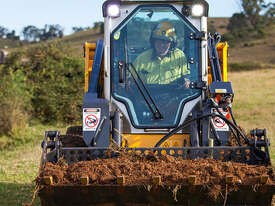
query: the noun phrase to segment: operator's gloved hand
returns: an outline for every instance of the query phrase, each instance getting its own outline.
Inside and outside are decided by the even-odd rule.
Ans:
[[[190,88],[190,84],[191,82],[188,78],[184,78],[184,87],[186,88]]]
[[[184,89],[188,88],[186,89],[190,88],[191,81],[187,78],[184,78],[184,82],[182,85],[183,80],[180,85],[180,83],[177,84],[179,85],[178,88],[180,89]]]
[[[177,89],[184,89],[188,88],[186,89],[190,88],[191,81],[186,77],[182,77],[178,79],[177,79],[171,83],[169,84],[174,85],[172,84],[177,85]]]

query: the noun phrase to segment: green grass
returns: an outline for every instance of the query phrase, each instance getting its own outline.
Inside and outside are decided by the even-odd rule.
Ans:
[[[34,181],[39,171],[40,160],[41,156],[41,149],[40,144],[43,139],[45,130],[60,130],[63,134],[65,131],[65,127],[59,126],[56,127],[52,126],[38,125],[34,125],[30,128],[33,132],[32,136],[33,142],[23,145],[17,147],[13,147],[0,151],[0,206],[20,206],[24,203],[29,203],[32,198],[32,194],[35,188],[35,184]],[[39,199],[38,197],[34,203],[34,206],[40,205]]]
[[[64,126],[60,124],[54,125],[43,125],[36,120],[33,120],[29,122],[30,123],[25,125],[27,126],[19,131],[19,128],[17,132],[17,129],[14,134],[0,136],[0,156],[3,150],[5,154],[6,152],[7,151],[12,151],[19,147],[24,146],[36,144],[41,143],[43,134],[44,135],[44,130],[55,130],[60,129],[64,130]]]
[[[26,42],[17,40],[13,40],[0,38],[0,48],[4,48],[7,49],[16,47],[20,47],[28,43]]]
[[[275,164],[275,137],[274,139],[275,131],[275,90],[274,86],[275,70],[273,69],[259,69],[261,70],[249,71],[237,72],[233,72],[229,73],[229,78],[232,82],[232,84],[235,94],[235,99],[233,103],[233,111],[237,120],[238,124],[244,128],[248,132],[252,129],[257,128],[261,129],[266,128],[268,137],[271,142],[270,152],[273,165]]]
[[[230,71],[234,72],[239,71],[247,71],[263,69],[269,68],[273,68],[273,69],[275,68],[275,64],[264,64],[251,61],[251,62],[232,63],[229,64]]]
[[[0,182],[0,205],[3,206],[22,206],[23,203],[29,203],[31,200],[31,195],[33,191],[34,187],[34,185],[32,184],[24,184],[12,183],[8,183]],[[38,206],[41,204],[40,203],[39,199],[36,199],[33,205],[34,206]]]
[[[34,189],[34,180],[38,172],[39,165],[39,161],[41,154],[40,149],[38,144],[34,145],[30,144],[24,147],[23,146],[19,147],[14,150],[8,151],[8,150],[0,152],[0,163],[1,161],[0,170],[0,205],[6,206],[11,205],[19,206],[23,203],[30,202],[31,200],[32,192]],[[39,205],[39,201],[37,199],[35,205]],[[42,140],[42,134],[41,137]]]

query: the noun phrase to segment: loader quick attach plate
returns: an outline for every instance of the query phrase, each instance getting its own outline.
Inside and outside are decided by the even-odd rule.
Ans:
[[[213,158],[218,160],[240,162],[238,163],[255,164],[267,164],[258,158],[253,150],[253,147],[245,146],[239,147],[225,146],[222,147],[186,147],[182,148],[176,147],[172,148],[124,148],[124,151],[129,152],[134,152],[145,155],[151,152],[159,156],[167,154],[176,157],[180,157],[185,160],[188,160],[204,158]],[[60,148],[60,153],[69,164],[80,161],[86,161],[98,158],[108,158],[116,156],[119,153],[109,148],[81,147],[78,148],[74,147],[72,148]]]

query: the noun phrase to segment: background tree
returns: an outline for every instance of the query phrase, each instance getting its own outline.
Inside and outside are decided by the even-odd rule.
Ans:
[[[242,12],[233,14],[233,15],[230,19],[229,23],[227,27],[230,32],[226,33],[222,37],[224,41],[231,41],[231,46],[240,41],[264,37],[267,33],[267,27],[274,23],[275,11],[275,3],[266,3],[265,0],[238,0],[242,9]]]
[[[31,42],[32,41],[38,41],[40,37],[40,29],[32,25],[30,25],[25,27],[24,26],[22,33],[24,37],[24,39]]]
[[[275,13],[275,3],[270,3],[267,5],[268,9],[265,15],[270,18],[271,21],[274,21]]]
[[[59,121],[71,123],[78,120],[81,116],[81,105],[83,97],[83,93],[79,91],[84,87],[83,62],[82,58],[74,57],[74,51],[66,43],[62,43],[59,39],[54,41],[42,42],[29,47],[23,47],[10,53],[6,59],[6,63],[1,66],[0,73],[0,113],[0,137],[3,130],[1,127],[6,122],[6,130],[10,130],[7,126],[13,124],[12,119],[16,119],[12,114],[19,115],[27,113],[30,118],[34,117],[39,119],[44,122],[52,122]],[[17,113],[10,112],[15,107]],[[1,107],[6,104],[8,107]]]
[[[244,13],[236,13],[230,18],[229,22],[228,27],[227,25],[228,30],[232,32],[235,31],[245,28],[247,28],[249,24],[248,19],[246,17]]]
[[[90,29],[90,27],[78,27],[74,26],[76,27],[72,27],[73,33],[81,31],[84,31]]]
[[[83,27],[72,27],[73,33],[81,31],[85,30],[84,29]]]
[[[60,25],[56,24],[58,25],[50,25],[46,24],[43,29],[40,30],[39,40],[40,39],[42,41],[48,40],[56,38],[61,38],[65,35],[63,33],[63,29]]]
[[[20,40],[19,36],[17,36],[15,30],[10,31],[12,32],[6,34],[6,38],[10,40]]]
[[[274,16],[275,12],[275,3],[266,3],[265,0],[241,0],[241,4],[243,11],[243,13],[249,22],[252,27],[256,30],[257,30],[265,26],[269,23],[270,23]]]
[[[8,29],[4,27],[0,26],[0,38],[4,38],[8,32]]]
[[[103,34],[104,32],[104,23],[102,22],[95,22],[94,25],[93,29],[97,30],[100,34]]]

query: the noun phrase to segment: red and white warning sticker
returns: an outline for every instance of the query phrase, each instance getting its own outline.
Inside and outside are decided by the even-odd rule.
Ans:
[[[83,111],[83,131],[96,131],[97,128],[100,120],[100,116],[101,112],[100,108],[84,108]]]
[[[229,127],[225,122],[224,120],[218,117],[216,117],[211,120],[213,124],[216,131],[229,131]],[[219,113],[215,110],[217,109],[212,109],[212,113],[214,113],[218,114]],[[220,112],[226,117],[226,114],[228,113],[224,112]]]

